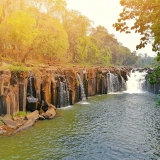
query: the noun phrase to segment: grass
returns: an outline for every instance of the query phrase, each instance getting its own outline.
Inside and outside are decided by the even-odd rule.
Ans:
[[[18,117],[25,117],[30,113],[32,112],[19,111],[18,113],[13,116]]]
[[[27,113],[28,112],[21,111],[19,112],[18,113],[13,116],[15,116],[20,117],[18,116],[25,117],[26,117]]]
[[[5,124],[2,122],[2,117],[0,117],[0,126],[3,125]]]
[[[31,70],[29,67],[27,67],[24,65],[23,64],[21,65],[14,63],[16,64],[8,64],[4,62],[1,62],[0,65],[0,69],[3,70],[8,70],[17,72],[20,71],[26,71],[27,72]]]
[[[31,70],[31,69],[27,67],[24,65],[13,65],[9,67],[10,70],[15,72],[22,71],[26,71],[27,72]]]

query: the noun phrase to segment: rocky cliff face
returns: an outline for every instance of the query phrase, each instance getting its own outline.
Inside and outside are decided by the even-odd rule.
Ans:
[[[112,67],[103,68],[99,67],[82,68],[78,67],[67,68],[57,67],[50,67],[46,68],[44,67],[38,69],[33,67],[31,72],[12,72],[9,70],[4,70],[0,71],[0,115],[8,114],[9,115],[13,115],[20,111],[27,111],[25,110],[32,111],[37,110],[41,111],[41,108],[44,107],[43,110],[45,110],[45,102],[50,103],[58,108],[67,106],[72,105],[77,102],[80,101],[89,96],[93,96],[97,94],[106,94],[109,92],[113,92],[122,91],[126,89],[124,84],[127,80],[127,76],[129,73],[129,69],[125,68],[120,68],[120,69]]]

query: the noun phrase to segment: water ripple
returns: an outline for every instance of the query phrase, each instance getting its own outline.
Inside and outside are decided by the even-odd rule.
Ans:
[[[122,94],[112,94],[92,97],[87,100],[87,105],[82,103],[78,103],[73,106],[66,109],[58,109],[57,111],[59,116],[55,117],[53,120],[37,122],[33,127],[26,131],[10,137],[0,137],[1,149],[0,159],[7,159],[46,160],[54,159],[57,160],[120,160],[141,160],[160,159],[160,109],[154,107],[156,102],[156,96],[151,94],[129,94],[126,93]]]

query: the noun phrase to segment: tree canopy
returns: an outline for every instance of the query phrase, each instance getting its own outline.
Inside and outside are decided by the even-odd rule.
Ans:
[[[45,63],[56,63],[58,59],[62,62],[80,63],[92,65],[132,65],[137,64],[138,59],[137,55],[133,54],[129,49],[121,44],[116,38],[113,34],[108,33],[108,29],[103,26],[92,27],[93,22],[87,17],[76,10],[67,9],[67,5],[65,0],[4,0],[0,2],[0,60],[8,59],[15,62],[24,63],[28,60],[39,61]],[[156,26],[151,28],[154,31],[158,30]],[[115,24],[116,27],[121,24],[119,23]]]
[[[137,44],[136,49],[140,49],[144,47],[149,43],[152,43],[152,50],[158,53],[158,56],[160,56],[160,29],[159,31],[160,25],[160,0],[120,0],[120,3],[123,7],[123,11],[119,14],[119,18],[116,23],[113,24],[117,31],[128,33],[131,33],[131,30],[133,30],[141,35],[140,42],[141,43]],[[132,22],[133,22],[131,26],[130,27],[129,21]]]

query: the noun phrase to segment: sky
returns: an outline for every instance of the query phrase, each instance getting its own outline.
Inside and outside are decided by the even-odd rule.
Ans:
[[[121,5],[119,4],[120,0],[66,0],[68,10],[69,9],[73,9],[77,10],[94,22],[93,26],[95,27],[99,25],[103,26],[107,29],[110,34],[114,34],[116,38],[119,42],[123,44],[123,46],[128,47],[131,51],[135,51],[136,49],[136,45],[139,44],[140,40],[140,35],[134,32],[130,34],[121,33],[113,28],[112,24],[116,22],[119,17],[119,15],[123,9]],[[151,44],[148,44],[146,47],[140,50],[137,50],[137,53],[141,53],[143,54],[147,53],[147,55],[153,57],[157,55],[153,52],[152,53],[152,48]]]

